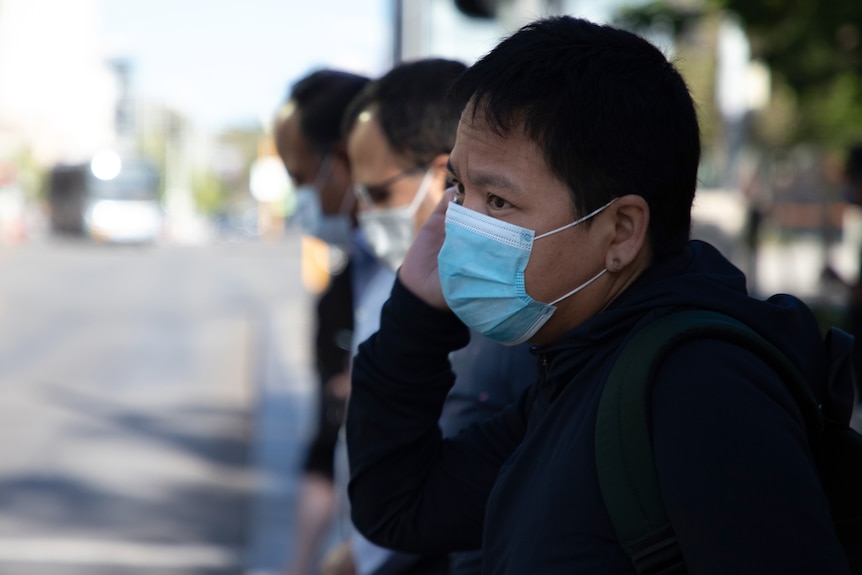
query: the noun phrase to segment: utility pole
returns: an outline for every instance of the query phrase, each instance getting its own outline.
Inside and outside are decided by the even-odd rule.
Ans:
[[[403,4],[404,0],[392,0],[393,8],[393,42],[392,63],[394,67],[403,60]]]

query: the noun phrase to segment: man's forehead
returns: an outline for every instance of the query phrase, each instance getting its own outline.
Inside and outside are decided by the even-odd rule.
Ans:
[[[487,142],[493,142],[497,144],[503,144],[506,139],[493,130],[486,120],[480,117],[475,117],[468,114],[462,114],[458,124],[456,132],[455,149],[473,146],[476,141]]]
[[[372,110],[366,109],[361,112],[356,118],[349,131],[347,139],[347,148],[348,154],[352,161],[359,159],[366,159],[370,157],[374,157],[381,152],[380,148],[384,147],[386,143],[383,133],[376,116]]]
[[[498,147],[502,149],[522,148],[526,146],[534,148],[541,153],[537,143],[529,137],[522,123],[510,126],[505,129],[489,122],[487,118],[481,114],[477,115],[469,114],[465,112],[459,121],[453,153],[458,156],[457,151],[462,150],[468,153],[478,146],[485,147]]]

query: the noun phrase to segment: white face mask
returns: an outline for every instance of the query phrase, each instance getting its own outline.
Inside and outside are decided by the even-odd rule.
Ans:
[[[412,243],[415,233],[415,215],[428,193],[434,174],[433,169],[428,169],[411,203],[406,206],[380,210],[363,211],[358,214],[359,225],[367,241],[374,256],[394,271],[400,267]]]
[[[294,217],[303,233],[313,236],[329,244],[342,248],[347,247],[350,243],[353,227],[350,211],[355,200],[353,194],[346,192],[338,213],[333,215],[327,215],[323,213],[320,198],[322,188],[327,184],[332,172],[332,161],[330,156],[326,156],[323,161],[314,183],[297,187],[295,194],[295,210]]]

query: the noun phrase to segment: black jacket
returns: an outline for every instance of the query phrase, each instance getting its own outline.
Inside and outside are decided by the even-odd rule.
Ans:
[[[594,435],[596,411],[603,384],[622,342],[649,320],[680,308],[712,309],[740,318],[785,352],[814,384],[825,367],[818,327],[812,314],[798,299],[779,295],[765,302],[747,296],[744,276],[710,246],[695,240],[681,256],[650,268],[607,308],[551,345],[535,349],[545,366],[539,382],[529,388],[516,405],[443,441],[436,421],[452,379],[446,353],[467,343],[467,331],[454,315],[428,307],[398,283],[384,308],[380,331],[362,345],[355,363],[347,426],[351,471],[350,494],[354,524],[370,538],[388,546],[417,551],[469,548],[483,545],[484,572],[517,574],[570,573],[633,573],[633,568],[617,542],[601,498],[595,470]],[[657,373],[652,405],[654,450],[664,501],[690,573],[848,573],[846,562],[832,527],[828,507],[813,463],[801,414],[781,379],[750,351],[722,341],[700,340],[684,343],[669,356]]]

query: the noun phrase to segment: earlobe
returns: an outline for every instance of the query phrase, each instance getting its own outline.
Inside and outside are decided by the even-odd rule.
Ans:
[[[638,195],[630,194],[619,198],[611,206],[614,227],[606,257],[606,266],[609,271],[614,272],[622,271],[625,267],[648,256],[648,233],[650,216],[649,207],[645,199]]]

